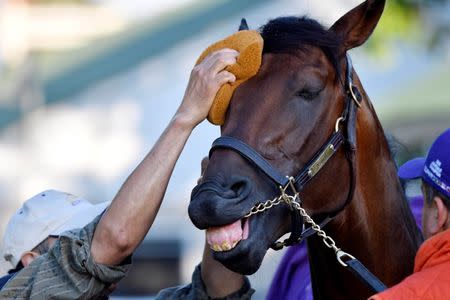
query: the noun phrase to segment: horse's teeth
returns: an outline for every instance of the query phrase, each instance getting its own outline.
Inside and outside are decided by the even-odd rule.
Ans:
[[[210,247],[212,250],[217,252],[228,251],[232,249],[237,245],[239,241],[233,241],[231,245],[230,245],[228,241],[224,241],[222,244],[222,245],[217,244],[217,243],[210,245]]]
[[[225,241],[222,243],[222,247],[221,247],[223,251],[227,251],[231,249],[232,248],[227,241]]]
[[[221,252],[222,250],[223,249],[219,246],[221,245],[215,244],[213,244],[212,247],[213,250],[217,252]]]

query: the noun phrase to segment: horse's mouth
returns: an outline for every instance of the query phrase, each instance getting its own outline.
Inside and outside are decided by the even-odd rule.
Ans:
[[[243,218],[234,222],[234,223],[218,227],[209,227],[206,231],[206,238],[207,242],[212,250],[216,252],[220,252],[229,251],[233,249],[237,246],[240,241],[245,240],[249,237],[249,218]]]
[[[256,225],[261,221],[256,215],[248,218],[243,218],[228,225],[207,229],[207,241],[213,253],[213,258],[223,264],[225,267],[234,272],[246,275],[250,275],[256,272],[260,266],[268,247],[266,232]]]
[[[212,250],[213,258],[232,271],[242,274],[250,275],[257,271],[274,236],[278,236],[279,226],[269,226],[275,222],[262,215],[256,215],[246,218],[245,216],[259,200],[268,197],[260,190],[252,194],[252,185],[247,182],[245,192],[237,193],[227,185],[211,180],[205,181],[193,190],[189,207],[189,216],[196,227],[206,231],[206,240]]]

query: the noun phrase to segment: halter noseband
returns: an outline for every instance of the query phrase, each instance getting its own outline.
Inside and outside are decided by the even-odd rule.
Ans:
[[[251,146],[236,138],[229,136],[224,136],[220,137],[214,141],[210,150],[209,156],[217,149],[227,149],[232,150],[238,153],[259,169],[277,185],[285,190],[291,184],[296,187],[296,191],[301,191],[320,171],[329,160],[330,160],[343,144],[347,145],[345,154],[350,168],[350,186],[347,198],[343,205],[334,211],[327,213],[326,216],[319,225],[321,228],[346,207],[353,197],[355,185],[355,175],[354,156],[356,149],[356,114],[357,108],[361,106],[361,95],[356,87],[353,85],[352,74],[353,69],[350,57],[346,55],[346,74],[344,88],[346,95],[345,107],[342,114],[336,121],[335,130],[328,139],[299,173],[294,177],[288,177],[281,174],[255,150]],[[296,211],[292,210],[291,216],[292,220],[292,225],[290,237],[282,242],[276,242],[271,247],[276,250],[283,248],[283,246],[290,246],[300,242],[316,232],[310,227],[306,229],[302,218]],[[344,126],[345,131],[341,131]]]

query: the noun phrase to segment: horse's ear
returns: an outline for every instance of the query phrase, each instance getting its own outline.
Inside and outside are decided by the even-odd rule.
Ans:
[[[330,29],[343,38],[343,51],[345,51],[362,45],[370,36],[374,30],[383,12],[386,0],[367,0],[354,8],[339,19]]]
[[[242,18],[241,21],[240,25],[238,30],[240,31],[245,30],[249,30],[249,27],[245,18]]]

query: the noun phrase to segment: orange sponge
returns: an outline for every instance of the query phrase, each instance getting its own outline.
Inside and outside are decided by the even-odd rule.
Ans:
[[[235,83],[226,83],[218,90],[208,115],[208,120],[213,124],[222,126],[225,120],[225,115],[234,91],[238,86],[255,75],[256,75],[261,65],[263,46],[263,39],[257,31],[251,30],[242,30],[208,47],[200,56],[196,64],[199,64],[209,53],[225,48],[234,49],[240,53],[235,64],[229,66],[225,69],[235,75],[236,79]]]

